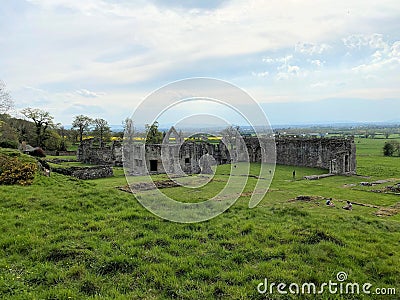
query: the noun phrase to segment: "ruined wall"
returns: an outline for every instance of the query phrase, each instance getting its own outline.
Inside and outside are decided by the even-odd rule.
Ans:
[[[126,161],[132,164],[128,166],[130,174],[145,174],[147,169],[150,174],[164,173],[168,172],[169,173],[180,174],[182,171],[187,174],[200,173],[200,167],[199,162],[200,158],[207,154],[211,155],[216,160],[217,164],[222,164],[230,162],[229,154],[224,145],[218,144],[212,144],[204,142],[185,142],[181,145],[177,144],[167,144],[163,145],[159,144],[141,145],[133,145],[132,147],[133,151],[124,154]]]
[[[78,148],[77,155],[77,160],[81,162],[86,163],[100,165],[105,165],[122,166],[122,144],[118,141],[113,141],[111,145],[105,146],[99,146],[101,145],[98,139],[88,139],[81,142]]]
[[[65,175],[72,176],[77,178],[86,180],[89,179],[93,179],[111,177],[113,176],[113,171],[111,166],[107,165],[103,166],[83,167],[78,167],[74,166],[65,168],[52,168],[52,171],[58,173]]]
[[[330,173],[337,174],[356,174],[356,147],[354,142],[354,138],[305,138],[283,137],[275,137],[276,147],[276,164],[309,167],[316,167],[329,170]],[[251,162],[261,162],[261,156],[262,148],[259,143],[257,138],[245,138],[245,142],[248,149]]]
[[[263,163],[270,163],[276,160],[277,164],[297,166],[324,168],[333,174],[356,174],[356,147],[353,138],[307,138],[279,137],[275,138],[276,152],[271,145],[271,140],[264,138],[259,139],[255,137],[243,137],[247,149],[236,148],[232,152],[233,157],[231,158],[228,150],[224,143],[212,144],[205,142],[185,142],[181,145],[177,144],[153,144],[149,145],[133,144],[123,153],[121,143],[114,142],[110,147],[96,147],[93,140],[87,140],[82,142],[78,150],[78,161],[94,164],[104,164],[118,166],[122,166],[123,159],[131,164],[128,166],[128,173],[133,175],[165,173],[173,173],[179,175],[182,171],[187,174],[200,173],[199,159],[207,154],[211,155],[218,164],[224,164],[233,161],[246,161],[248,156],[251,162],[261,162],[264,153],[265,154]]]

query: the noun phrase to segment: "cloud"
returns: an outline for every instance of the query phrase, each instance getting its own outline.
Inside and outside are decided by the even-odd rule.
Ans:
[[[295,46],[295,51],[303,54],[310,55],[321,54],[331,48],[332,47],[327,44],[323,43],[322,44],[318,44],[302,42],[301,43],[297,43]]]
[[[385,91],[385,95],[398,95],[398,64],[400,49],[398,27],[400,8],[397,1],[384,0],[380,1],[297,1],[273,0],[268,2],[255,0],[245,1],[187,1],[135,0],[127,1],[105,0],[33,0],[29,1],[5,1],[0,14],[0,58],[0,68],[16,101],[16,105],[42,99],[50,101],[47,105],[58,118],[66,118],[59,103],[68,104],[78,102],[97,105],[121,115],[134,108],[142,98],[136,95],[143,95],[169,82],[190,76],[216,77],[233,82],[251,92],[255,91],[261,99],[290,99],[294,102],[302,96],[314,100],[337,93],[338,86],[328,84],[329,91],[310,87],[317,82],[333,82],[338,79],[347,83],[346,88],[340,88],[340,93],[365,94],[375,88],[374,97],[379,97],[379,91]],[[43,90],[29,95],[20,91],[24,85]]]
[[[265,77],[269,75],[269,72],[267,71],[263,72],[252,72],[252,76],[259,77]]]
[[[339,37],[348,30],[349,20],[342,18],[344,8],[348,9],[348,3],[323,1],[318,3],[273,1],[268,6],[262,1],[234,1],[202,4],[206,9],[195,12],[191,9],[196,6],[193,1],[177,10],[178,2],[159,5],[159,2],[133,1],[120,2],[96,0],[83,1],[65,0],[31,0],[36,9],[27,13],[31,29],[27,32],[16,26],[11,32],[22,38],[11,48],[20,49],[28,48],[23,45],[33,44],[43,55],[35,51],[27,56],[28,60],[37,59],[39,65],[46,67],[42,70],[36,71],[35,79],[28,77],[34,70],[28,70],[27,77],[21,79],[31,80],[33,85],[44,81],[57,82],[94,79],[98,82],[125,83],[152,81],[173,72],[177,65],[188,66],[205,65],[204,61],[214,58],[226,59],[233,56],[254,54],[293,46],[297,40],[312,40],[314,43],[302,42],[297,44],[297,50],[306,55],[325,53],[329,46],[323,41],[328,36],[332,38]],[[10,66],[29,65],[23,58],[27,55],[17,56],[22,62],[10,61]],[[351,4],[353,10],[365,11],[366,2]],[[50,27],[42,25],[43,18],[54,26]],[[361,20],[359,16],[353,16],[352,20]],[[112,53],[118,56],[116,64]],[[377,5],[370,5],[372,12]],[[207,71],[212,72],[211,65]],[[136,49],[147,49],[140,52]]]
[[[400,41],[396,41],[391,44],[383,40],[381,35],[374,34],[373,37],[375,38],[363,38],[364,46],[368,46],[375,49],[382,49],[376,51],[370,56],[368,61],[352,68],[352,71],[359,73],[371,73],[376,72],[383,69],[387,70],[391,70],[396,69],[400,66]],[[374,42],[370,41],[374,40]]]
[[[361,34],[356,34],[350,35],[342,39],[343,42],[346,47],[350,49],[360,48],[368,46],[372,49],[386,49],[388,48],[388,44],[384,41],[383,36],[383,35],[378,33],[374,33],[369,35]]]
[[[81,90],[76,90],[75,92],[80,95],[84,97],[91,98],[96,98],[102,95],[104,95],[104,93],[98,93],[91,91],[90,91],[86,89],[79,89]]]
[[[292,65],[286,64],[279,67],[278,68],[279,73],[278,71],[276,78],[278,80],[282,80],[300,76],[304,76],[306,75],[305,73],[301,71],[300,67],[296,65]]]
[[[311,84],[310,85],[311,88],[319,88],[328,86],[331,83],[328,81],[321,81],[319,82],[318,82]]]
[[[318,59],[314,59],[316,60],[306,60],[308,61],[312,64],[311,65],[315,66],[319,68],[323,67],[323,66],[325,62],[326,61],[322,61]]]
[[[287,56],[277,57],[278,58],[264,57],[262,60],[262,61],[270,64],[275,63],[286,63],[291,60],[293,59],[293,55],[285,55]]]
[[[395,41],[391,47],[391,51],[389,55],[391,57],[400,57],[400,41],[396,41],[396,43]]]

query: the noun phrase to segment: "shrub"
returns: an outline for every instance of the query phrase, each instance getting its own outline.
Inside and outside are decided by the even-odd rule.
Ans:
[[[15,157],[11,157],[1,154],[0,155],[0,184],[11,185],[13,184],[28,185],[32,184],[37,169],[37,165],[33,163],[28,163],[22,162]]]
[[[4,148],[8,148],[17,149],[18,147],[18,141],[8,140],[3,140],[5,141],[0,141],[0,147]]]
[[[398,156],[400,156],[400,143],[396,142],[398,141],[395,141],[391,142],[386,142],[383,148],[384,157],[385,156],[392,156],[397,153]]]
[[[393,156],[395,148],[394,150],[394,148],[393,144],[392,144],[388,142],[386,142],[383,148],[384,156]]]
[[[28,154],[32,155],[30,156],[39,157],[46,157],[45,153],[43,149],[39,147],[36,148]]]

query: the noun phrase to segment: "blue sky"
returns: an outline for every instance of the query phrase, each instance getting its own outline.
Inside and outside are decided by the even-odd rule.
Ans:
[[[228,81],[247,91],[261,106],[273,124],[339,122],[400,121],[400,3],[396,1],[298,1],[294,0],[266,1],[138,1],[94,0],[82,1],[66,0],[3,1],[0,10],[0,78],[6,83],[14,98],[17,110],[29,106],[49,110],[59,123],[70,124],[73,116],[80,114],[105,118],[112,124],[120,124],[150,92],[172,81],[195,76],[217,78]]]

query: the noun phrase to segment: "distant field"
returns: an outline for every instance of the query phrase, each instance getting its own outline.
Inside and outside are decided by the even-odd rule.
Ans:
[[[386,141],[399,141],[400,143],[400,138],[394,139],[363,139],[356,139],[357,153],[357,173],[362,175],[366,175],[375,176],[381,178],[393,177],[400,178],[400,157],[383,157],[383,147]]]
[[[370,190],[400,182],[400,157],[384,158],[381,150],[385,140],[357,139],[359,176],[336,176],[314,181],[302,180],[304,175],[323,174],[324,170],[283,166],[278,166],[269,192],[256,208],[248,209],[248,203],[257,179],[250,177],[241,198],[226,212],[211,221],[194,224],[178,224],[163,220],[146,211],[131,194],[118,190],[114,187],[126,184],[123,169],[115,168],[113,178],[84,181],[56,174],[49,177],[37,177],[32,187],[0,186],[0,298],[9,299],[266,299],[399,299],[400,287],[400,214],[386,217],[375,216],[379,208],[355,205],[353,212],[341,209],[346,200],[362,204],[388,208],[400,204],[400,195],[374,193]],[[397,295],[376,296],[322,294],[318,295],[262,295],[257,292],[257,285],[267,277],[269,282],[299,283],[312,282],[318,285],[336,279],[336,274],[342,271],[347,273],[349,282],[370,282],[374,288],[397,288]],[[219,166],[214,182],[204,187],[188,191],[181,188],[164,189],[164,193],[185,201],[201,201],[216,193],[228,178],[229,165]],[[359,182],[393,178],[392,182],[370,187],[360,186]],[[292,201],[299,195],[313,196],[312,201]],[[336,207],[326,207],[324,198],[333,198]],[[260,165],[252,164],[251,173],[256,174]],[[296,181],[292,180],[292,169],[296,169]],[[155,179],[165,179],[166,175],[157,175]]]

